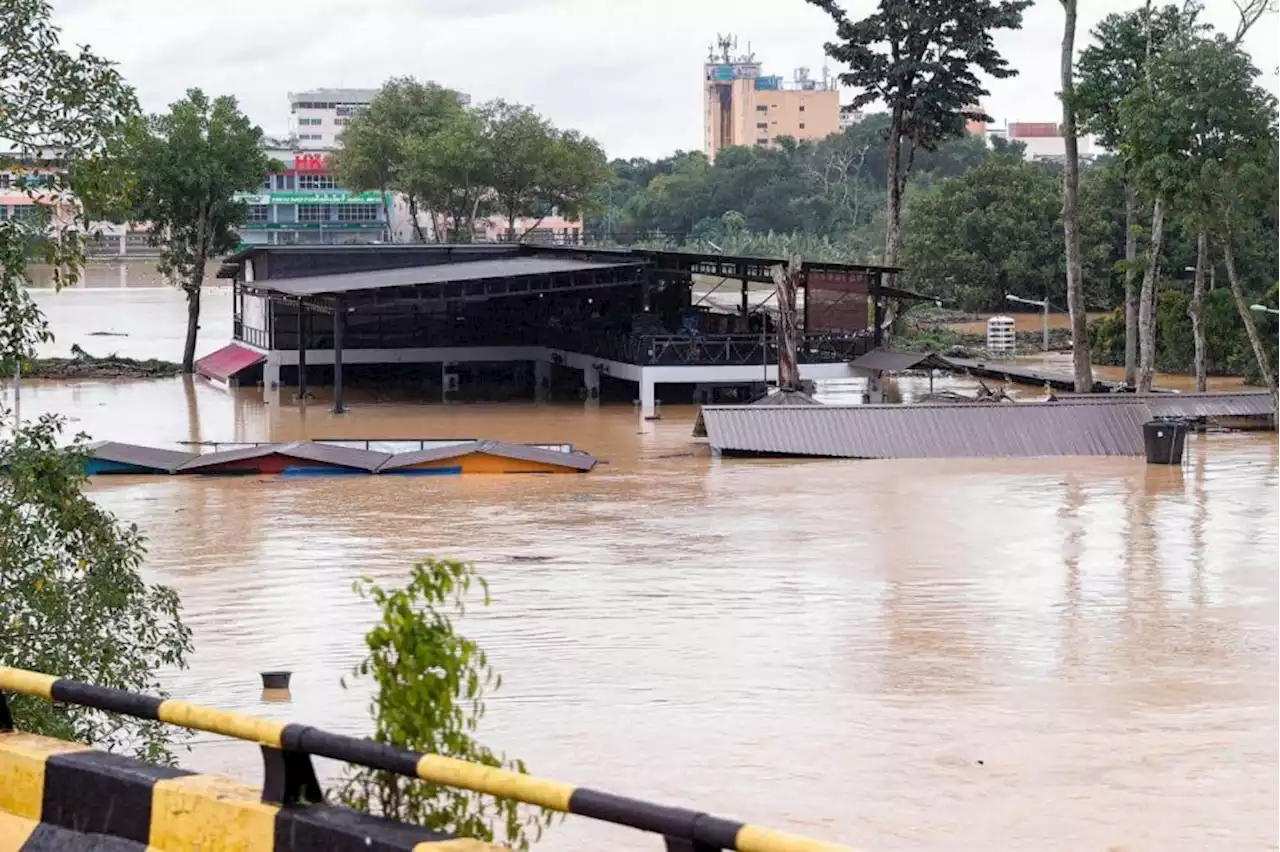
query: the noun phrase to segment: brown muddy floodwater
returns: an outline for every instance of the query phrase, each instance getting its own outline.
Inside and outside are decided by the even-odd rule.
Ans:
[[[163,381],[31,384],[23,388],[23,412],[62,411],[94,437],[139,442],[449,435],[573,442],[609,462],[586,476],[525,477],[98,480],[91,488],[101,502],[150,536],[149,576],[179,588],[196,643],[189,670],[164,674],[175,696],[360,733],[368,731],[365,690],[343,690],[338,680],[357,660],[373,612],[350,591],[362,573],[395,584],[412,561],[430,553],[476,560],[493,587],[493,606],[464,620],[504,674],[505,687],[491,702],[483,736],[545,776],[710,811],[875,850],[1248,850],[1277,848],[1277,653],[1278,473],[1275,435],[1193,436],[1183,469],[1153,469],[1137,460],[1079,459],[976,462],[741,461],[711,459],[689,438],[693,408],[666,406],[662,422],[642,424],[629,407],[358,404],[340,418],[318,405],[267,407],[252,389],[231,396],[205,384]],[[183,307],[173,291],[125,289],[41,294],[63,352],[74,341],[90,349],[176,357]],[[656,849],[659,840],[573,818],[551,829],[542,849]],[[201,736],[183,761],[189,767],[259,779],[256,748]],[[281,666],[295,671],[292,704],[262,704],[256,672]],[[227,340],[227,296],[211,292],[202,350]]]

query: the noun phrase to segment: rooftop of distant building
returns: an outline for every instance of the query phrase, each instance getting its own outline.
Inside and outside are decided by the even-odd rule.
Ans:
[[[303,102],[356,103],[370,103],[379,91],[375,88],[322,88],[300,92],[289,92],[289,99],[291,103]]]

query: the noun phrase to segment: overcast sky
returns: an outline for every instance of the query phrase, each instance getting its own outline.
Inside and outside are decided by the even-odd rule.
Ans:
[[[701,71],[709,43],[720,33],[736,33],[743,51],[749,41],[765,72],[790,77],[794,68],[807,65],[817,77],[824,62],[822,44],[834,34],[831,19],[802,0],[427,0],[225,0],[185,3],[164,0],[54,0],[55,16],[68,43],[86,43],[118,65],[148,111],[158,111],[194,86],[212,95],[230,93],[268,134],[284,134],[288,120],[287,92],[324,87],[376,87],[390,76],[409,75],[466,91],[477,101],[498,97],[533,105],[558,125],[577,128],[597,138],[611,157],[662,157],[676,150],[701,148]],[[1037,0],[1018,32],[999,34],[998,44],[1019,76],[991,84],[985,107],[998,121],[1054,120],[1060,115],[1056,97],[1062,10],[1059,0]],[[1258,24],[1246,43],[1274,92],[1280,40],[1274,14]],[[1080,0],[1078,47],[1087,42],[1089,29],[1108,12],[1141,5],[1141,0]],[[1207,19],[1233,32],[1236,13],[1231,0],[1206,0]],[[874,0],[845,0],[851,15],[874,8]]]

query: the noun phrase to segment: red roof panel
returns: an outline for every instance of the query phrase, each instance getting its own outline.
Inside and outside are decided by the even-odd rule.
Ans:
[[[197,372],[205,377],[225,382],[237,374],[266,360],[266,356],[260,352],[232,343],[197,361],[195,365]]]

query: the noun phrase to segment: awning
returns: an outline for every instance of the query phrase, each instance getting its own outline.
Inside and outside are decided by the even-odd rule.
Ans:
[[[208,378],[226,382],[239,373],[266,360],[266,356],[258,351],[232,343],[196,361],[195,366],[197,373]]]

